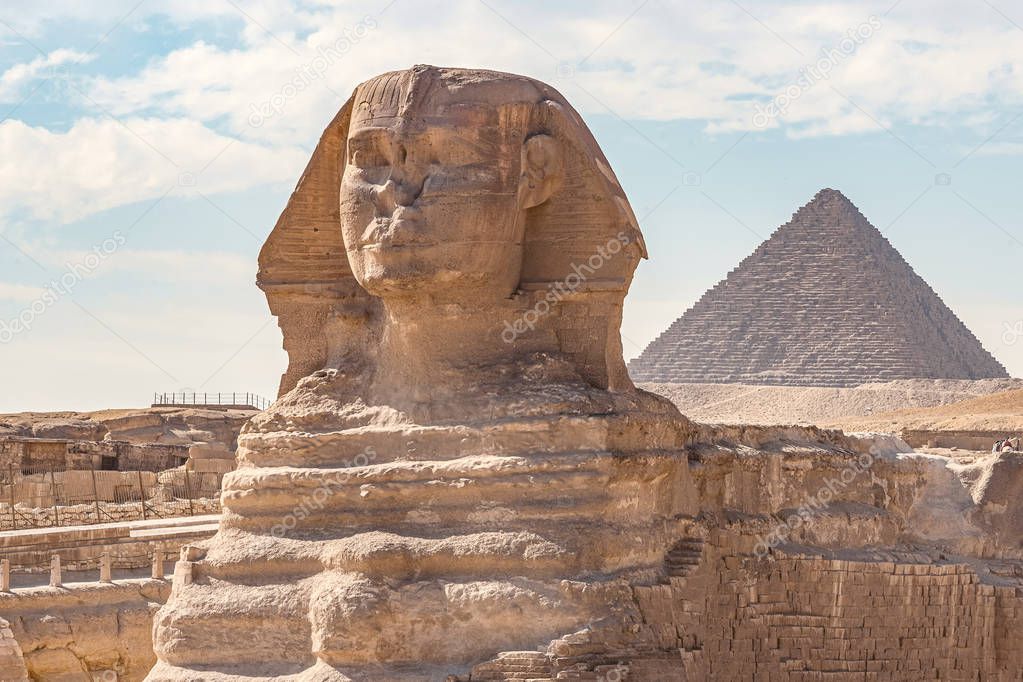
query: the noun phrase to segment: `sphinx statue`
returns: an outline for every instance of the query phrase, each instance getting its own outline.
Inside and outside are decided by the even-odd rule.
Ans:
[[[531,78],[488,71],[420,66],[379,76],[361,84],[329,125],[260,256],[258,281],[282,330],[289,361],[276,404],[247,423],[239,438],[238,469],[225,477],[221,529],[211,541],[183,550],[169,601],[156,617],[154,636],[158,660],[149,680],[457,680],[504,652],[537,651],[560,642],[584,642],[590,653],[636,636],[639,619],[629,585],[656,580],[676,516],[696,511],[683,448],[693,428],[668,401],[634,388],[624,366],[619,332],[623,300],[645,248],[637,221],[611,168],[582,119],[556,90]]]

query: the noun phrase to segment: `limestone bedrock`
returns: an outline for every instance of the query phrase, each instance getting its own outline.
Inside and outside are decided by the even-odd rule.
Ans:
[[[683,447],[695,429],[667,400],[635,389],[625,372],[619,332],[623,300],[645,246],[623,190],[582,119],[558,92],[534,79],[488,71],[419,66],[377,77],[359,86],[329,126],[260,256],[259,282],[281,327],[289,359],[278,402],[245,425],[239,438],[238,469],[224,478],[222,527],[214,538],[179,561],[171,598],[155,620],[154,637],[159,661],[148,680],[246,679],[417,680],[464,674],[502,652],[535,648],[590,627],[622,631],[641,618],[628,585],[662,565],[670,518],[696,511]]]

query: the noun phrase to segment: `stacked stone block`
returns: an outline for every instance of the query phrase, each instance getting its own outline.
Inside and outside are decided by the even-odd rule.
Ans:
[[[8,622],[0,618],[0,680],[7,682],[20,682],[29,680],[21,648],[16,640]]]
[[[1019,680],[1023,674],[1023,650],[1013,638],[1023,625],[1023,590],[1017,585],[984,584],[973,567],[965,563],[920,563],[839,559],[778,552],[764,558],[728,553],[734,549],[724,545],[715,549],[699,576],[670,579],[670,584],[635,588],[642,612],[663,648],[677,647],[682,653],[678,680],[826,680],[830,681],[935,680]]]

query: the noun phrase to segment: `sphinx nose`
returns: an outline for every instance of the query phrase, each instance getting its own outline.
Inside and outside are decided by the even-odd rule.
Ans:
[[[378,196],[386,205],[390,204],[394,206],[411,206],[420,195],[425,179],[415,178],[406,168],[394,167],[387,181],[378,192]]]
[[[395,183],[394,188],[394,201],[396,205],[408,207],[412,205],[418,197],[420,193],[421,185],[417,186],[406,181],[404,182]]]

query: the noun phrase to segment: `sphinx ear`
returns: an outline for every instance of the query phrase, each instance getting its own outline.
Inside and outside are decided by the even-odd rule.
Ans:
[[[518,190],[519,208],[527,209],[541,204],[548,200],[560,185],[564,174],[564,163],[562,145],[554,138],[545,134],[535,134],[523,143],[521,165],[522,170]]]

